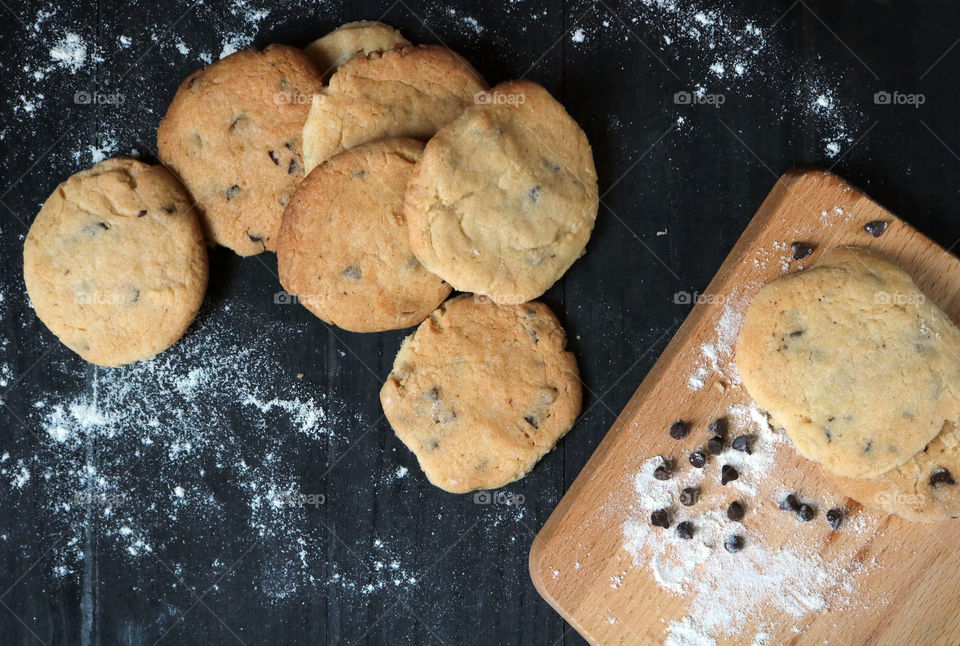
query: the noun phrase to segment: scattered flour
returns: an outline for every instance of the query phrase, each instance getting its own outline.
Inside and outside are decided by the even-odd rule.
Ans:
[[[856,547],[845,548],[849,553],[821,555],[817,540],[805,543],[791,536],[783,544],[769,545],[762,527],[730,521],[726,516],[726,502],[713,499],[708,487],[721,463],[736,466],[741,478],[730,483],[747,506],[748,514],[763,496],[758,486],[771,481],[783,437],[770,426],[765,415],[754,407],[737,404],[727,412],[731,436],[747,433],[754,437],[752,455],[726,450],[722,459],[709,462],[706,469],[677,470],[669,481],[657,481],[652,472],[664,459],[658,456],[645,461],[634,477],[631,510],[622,525],[623,547],[632,559],[634,567],[645,567],[658,585],[672,594],[688,598],[689,615],[669,624],[665,643],[673,646],[714,645],[718,636],[735,637],[761,646],[769,641],[766,627],[752,623],[771,609],[795,618],[855,603],[856,577],[873,564],[860,564],[853,558]],[[877,530],[874,522],[861,513],[848,518],[840,531],[864,535]],[[698,487],[707,496],[691,507],[678,505],[678,491],[684,487]],[[649,514],[658,509],[672,509],[672,527],[668,531],[652,526]],[[743,535],[747,546],[739,553],[727,553],[722,544],[731,534]],[[673,529],[680,520],[690,520],[696,526],[693,540],[681,540]],[[823,521],[810,524],[806,531],[830,532]],[[730,492],[713,486],[725,496]]]

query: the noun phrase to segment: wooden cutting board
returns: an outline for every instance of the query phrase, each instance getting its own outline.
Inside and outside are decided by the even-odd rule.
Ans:
[[[705,425],[736,404],[753,405],[734,375],[730,350],[737,331],[736,318],[761,286],[787,272],[813,265],[823,251],[837,245],[855,245],[873,250],[902,267],[954,321],[960,320],[960,261],[836,176],[824,172],[798,169],[788,172],[776,184],[714,278],[685,321],[532,544],[530,571],[538,591],[580,634],[593,644],[658,644],[706,597],[672,593],[658,584],[644,556],[637,563],[624,544],[624,522],[637,515],[636,475],[651,456],[672,456],[689,471],[686,456],[710,437]],[[712,631],[720,644],[751,644],[759,631],[767,636],[766,644],[960,644],[960,521],[921,525],[863,507],[836,490],[822,475],[819,466],[796,455],[788,441],[778,444],[775,463],[757,485],[757,495],[747,499],[747,537],[759,535],[772,552],[786,546],[814,552],[830,565],[851,566],[845,590],[828,581],[824,589],[825,604],[798,617],[773,603],[756,608],[736,629]],[[700,504],[724,510],[728,502],[746,496],[716,482],[722,456],[707,468]],[[822,503],[816,520],[803,524],[775,504],[784,491],[796,491]],[[851,511],[841,530],[833,533],[824,519],[824,510],[840,501]],[[668,437],[667,428],[677,418],[693,421],[692,435],[680,442]],[[796,240],[816,244],[815,253],[801,261],[793,260],[789,245]],[[888,220],[887,231],[877,239],[864,231],[865,222]],[[721,548],[713,558],[733,557]]]

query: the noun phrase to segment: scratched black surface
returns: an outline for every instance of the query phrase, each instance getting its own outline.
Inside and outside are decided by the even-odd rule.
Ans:
[[[585,413],[568,437],[527,478],[508,489],[526,497],[523,521],[498,522],[495,509],[431,488],[382,419],[371,434],[347,417],[336,433],[349,441],[334,443],[302,464],[305,491],[323,491],[329,497],[320,517],[333,530],[323,553],[310,555],[322,572],[326,561],[347,562],[369,550],[374,536],[391,535],[424,575],[419,584],[394,594],[363,596],[321,586],[280,602],[257,594],[257,563],[269,558],[243,522],[224,517],[224,532],[215,538],[192,535],[187,526],[175,544],[188,590],[157,562],[142,561],[136,566],[93,548],[79,577],[53,582],[44,566],[58,538],[29,504],[11,508],[0,498],[0,531],[12,538],[0,543],[0,644],[155,644],[272,644],[577,644],[583,642],[538,596],[526,575],[529,544],[688,311],[672,294],[704,287],[780,173],[804,162],[834,169],[947,248],[960,238],[957,206],[960,136],[956,67],[960,59],[960,14],[952,2],[740,2],[734,12],[765,27],[781,53],[773,73],[742,81],[721,108],[676,106],[671,97],[700,80],[694,73],[696,49],[680,57],[655,45],[665,32],[645,19],[643,3],[529,2],[257,2],[249,4],[272,9],[255,33],[254,44],[304,44],[345,21],[383,17],[415,42],[444,43],[466,55],[492,83],[524,75],[547,86],[583,127],[593,144],[604,202],[587,254],[544,298],[564,320],[586,384]],[[48,60],[49,38],[32,28],[43,1],[0,1],[0,130],[1,271],[8,296],[2,330],[14,375],[0,409],[0,442],[6,447],[33,441],[20,423],[38,390],[83,391],[93,373],[57,343],[27,308],[20,265],[22,237],[39,206],[60,180],[90,163],[69,153],[98,143],[105,128],[117,133],[117,153],[139,152],[149,160],[157,124],[180,79],[200,65],[194,56],[177,56],[169,43],[180,39],[193,51],[219,51],[225,26],[237,24],[237,2],[81,0],[60,4],[50,24],[97,44],[99,59],[72,74],[58,71],[43,81],[44,104],[30,114],[19,108],[18,92],[37,93],[21,67]],[[317,389],[337,392],[372,423],[380,414],[376,393],[404,334],[333,334],[302,309],[273,307],[275,258],[242,259],[217,250],[206,309],[231,304],[309,327],[281,353],[281,381],[302,370]],[[804,111],[783,104],[777,89],[809,69],[824,69],[839,80],[837,101],[858,111],[839,161],[826,157],[818,124]],[[126,95],[123,107],[76,105],[73,92],[94,89]],[[924,93],[921,108],[875,105],[874,92]],[[412,476],[385,486],[372,476],[402,465],[410,467]],[[209,564],[216,558],[238,565],[217,583]],[[574,43],[568,31],[584,25],[586,42]],[[30,482],[26,498],[44,496],[42,486]],[[483,31],[465,28],[462,16],[475,17]],[[685,131],[669,130],[680,114],[688,119]],[[120,34],[133,38],[130,48],[118,45]]]

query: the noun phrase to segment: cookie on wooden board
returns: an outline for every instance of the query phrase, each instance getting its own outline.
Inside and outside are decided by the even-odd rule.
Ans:
[[[465,59],[447,48],[433,45],[422,45],[415,47],[403,47],[351,58],[338,69],[331,79],[328,86],[314,96],[303,131],[304,159],[307,171],[345,149],[387,136],[403,136],[427,140],[442,126],[457,117],[487,86],[482,77]]]
[[[306,46],[304,51],[324,77],[328,78],[337,68],[354,56],[360,54],[368,54],[411,45],[397,29],[378,21],[358,21],[345,24]]]
[[[407,138],[388,138],[357,146],[340,153],[313,170],[297,189],[285,211],[277,248],[279,277],[286,291],[297,296],[300,303],[323,320],[350,331],[369,332],[410,327],[423,321],[451,292],[449,285],[423,267],[410,250],[403,213],[403,197],[408,177],[424,146],[419,141]]]
[[[201,305],[208,277],[207,254],[199,219],[191,209],[191,200],[179,182],[163,168],[124,158],[111,158],[70,177],[47,199],[30,228],[24,244],[24,278],[36,315],[65,345],[86,360],[101,366],[117,366],[152,357],[171,346],[183,335]]]
[[[760,290],[747,310],[736,346],[736,364],[746,390],[788,434],[799,453],[839,475],[857,478],[878,477],[910,460],[939,434],[945,421],[960,418],[960,332],[947,316],[919,290],[908,275],[893,264],[863,250],[845,247],[828,250],[813,268],[779,278]]]
[[[430,140],[409,182],[405,207],[412,249],[424,265],[459,290],[487,295],[500,303],[521,303],[540,296],[583,254],[598,211],[597,177],[590,145],[579,126],[543,87],[528,81],[512,81],[498,85]]]
[[[575,357],[565,349],[566,339],[561,325],[546,305],[536,302],[513,306],[500,306],[468,293],[445,302],[404,341],[380,396],[386,416],[400,440],[414,453],[431,483],[453,493],[503,486],[526,475],[546,452],[571,428],[581,407],[581,389]]]
[[[180,86],[157,132],[159,157],[176,172],[200,207],[207,236],[212,242],[225,246],[244,256],[274,249],[283,211],[291,195],[304,176],[301,137],[312,95],[323,87],[319,73],[301,50],[283,45],[272,45],[261,51],[242,50],[191,74]]]

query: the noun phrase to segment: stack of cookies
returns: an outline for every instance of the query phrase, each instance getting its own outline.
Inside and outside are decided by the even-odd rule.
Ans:
[[[598,211],[597,179],[590,146],[582,130],[543,87],[528,81],[511,81],[491,88],[465,59],[445,47],[410,44],[398,31],[379,22],[348,23],[302,50],[282,45],[237,52],[185,78],[158,129],[158,154],[168,171],[129,160],[108,160],[67,180],[49,200],[28,234],[24,260],[27,285],[41,319],[75,352],[100,365],[118,365],[151,357],[176,341],[197,312],[207,278],[203,238],[245,256],[275,250],[282,287],[321,320],[353,332],[372,332],[420,326],[403,344],[380,398],[397,434],[417,456],[431,482],[454,493],[500,486],[521,477],[570,429],[580,409],[581,393],[576,362],[565,348],[565,333],[550,309],[535,301],[582,255]],[[108,289],[128,295],[123,302],[81,302],[81,294]],[[153,331],[136,342],[138,319]],[[446,300],[453,289],[468,293]]]
[[[820,464],[840,489],[861,503],[916,521],[930,522],[960,516],[960,499],[955,478],[960,475],[960,329],[920,291],[909,276],[897,266],[863,249],[844,247],[827,250],[813,268],[780,278],[764,287],[753,300],[745,316],[737,344],[736,361],[743,384],[754,399],[790,437],[798,453]]]

